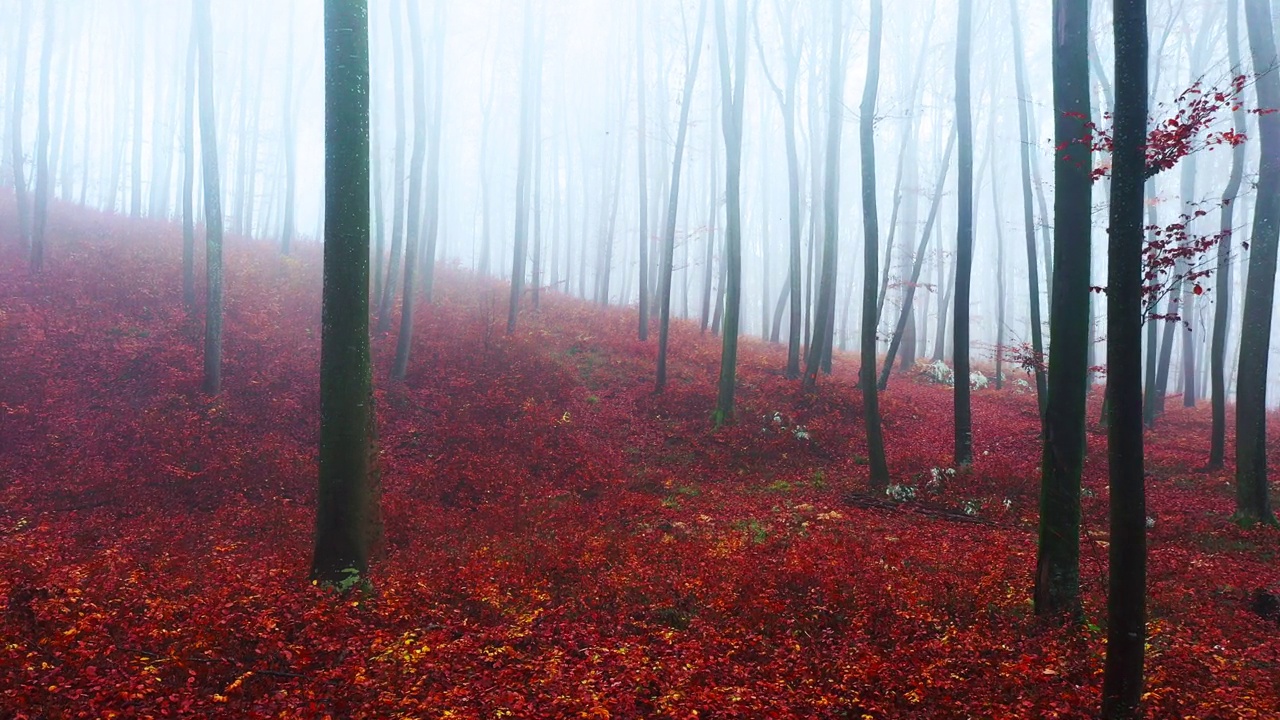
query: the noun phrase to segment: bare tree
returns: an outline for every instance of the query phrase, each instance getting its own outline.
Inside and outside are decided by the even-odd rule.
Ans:
[[[221,369],[223,309],[223,221],[218,159],[218,150],[213,88],[213,62],[212,21],[210,13],[210,0],[195,0],[193,20],[197,27],[199,75],[199,115],[203,169],[204,202],[206,221],[206,291],[205,326],[203,369],[204,373],[203,389],[206,394],[217,395],[221,388]]]

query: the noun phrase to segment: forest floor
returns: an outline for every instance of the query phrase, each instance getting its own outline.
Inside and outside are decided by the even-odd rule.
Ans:
[[[1047,627],[1031,614],[1039,454],[1034,397],[1011,387],[974,392],[976,463],[951,475],[951,391],[917,374],[896,375],[882,401],[893,482],[915,489],[907,503],[869,498],[855,355],[840,355],[812,394],[781,375],[785,349],[744,339],[736,425],[710,429],[720,341],[683,322],[673,328],[670,390],[652,394],[656,341],[635,341],[635,315],[550,294],[506,336],[506,287],[447,267],[439,271],[436,302],[418,313],[410,374],[403,384],[388,381],[394,333],[374,341],[386,540],[366,593],[338,594],[307,582],[317,471],[320,256],[314,247],[282,259],[269,244],[228,242],[224,392],[209,399],[200,390],[202,318],[180,307],[180,231],[167,224],[125,221],[65,208],[55,217],[46,273],[32,277],[13,239],[12,217],[0,213],[0,551],[0,718],[250,717],[351,718],[762,718],[1089,718],[1100,703],[1108,520],[1105,443],[1091,399],[1081,572],[1088,621],[1080,627]],[[1148,715],[1161,718],[1280,717],[1280,626],[1250,612],[1251,592],[1280,585],[1280,531],[1233,525],[1231,472],[1205,474],[1209,410],[1173,407],[1148,438],[1149,576]]]

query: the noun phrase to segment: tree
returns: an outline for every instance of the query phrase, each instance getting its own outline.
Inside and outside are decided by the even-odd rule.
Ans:
[[[878,401],[876,369],[878,297],[876,282],[878,273],[879,247],[879,231],[876,200],[876,175],[874,129],[881,54],[883,13],[881,0],[871,0],[870,33],[866,84],[860,107],[860,141],[862,153],[862,189],[864,248],[864,280],[862,313],[860,377],[871,474],[871,487],[878,490],[889,486],[889,477]]]
[[[1108,449],[1110,492],[1110,532],[1106,654],[1103,685],[1102,714],[1109,718],[1137,717],[1142,693],[1145,632],[1146,562],[1141,338],[1143,315],[1143,185],[1146,175],[1148,41],[1146,0],[1113,0],[1116,93],[1108,263],[1108,332],[1107,355]]]
[[[507,334],[515,333],[527,264],[526,247],[528,230],[530,169],[533,142],[533,115],[535,111],[534,70],[534,26],[532,0],[526,0],[524,24],[520,121],[517,170],[515,226],[509,309],[506,330]]]
[[[284,146],[285,178],[283,221],[281,236],[281,252],[287,256],[291,251],[295,228],[295,207],[297,178],[296,145],[296,112],[294,96],[295,36],[293,19],[295,15],[297,6],[295,0],[289,0],[290,29],[287,50],[288,67],[285,71],[285,88],[283,96],[283,120],[284,128],[282,140]],[[381,253],[377,253],[380,260]]]
[[[638,214],[639,224],[638,247],[639,261],[638,339],[646,342],[649,334],[649,242],[648,215],[649,211],[646,142],[646,79],[645,74],[644,7],[646,0],[636,0],[636,34],[637,54],[636,58],[638,118],[637,143],[638,163],[638,177],[637,184],[639,196]]]
[[[1244,303],[1237,387],[1236,422],[1236,516],[1243,521],[1276,523],[1269,501],[1266,444],[1266,396],[1278,246],[1280,242],[1280,114],[1269,111],[1260,114],[1258,121],[1261,156]],[[1256,83],[1259,107],[1272,110],[1280,107],[1280,79],[1274,70],[1280,63],[1273,29],[1270,0],[1245,0],[1246,25],[1255,71],[1259,73]]]
[[[787,296],[789,300],[788,346],[786,376],[793,379],[800,376],[800,355],[802,332],[801,228],[802,222],[800,199],[801,181],[796,129],[796,91],[801,57],[796,45],[797,41],[793,32],[795,5],[775,0],[774,7],[781,27],[785,68],[781,86],[774,79],[768,69],[757,26],[755,36],[761,63],[767,81],[778,101],[782,114],[788,173],[788,209],[789,227]],[[775,329],[780,322],[780,318],[775,320]]]
[[[432,40],[434,53],[433,60],[433,103],[430,122],[426,185],[426,227],[425,245],[422,255],[423,289],[426,301],[430,303],[433,298],[435,263],[441,223],[441,145],[443,129],[444,89],[444,57],[447,2],[436,0]]]
[[[1226,356],[1225,351],[1230,322],[1231,292],[1231,255],[1229,242],[1220,242],[1217,249],[1216,278],[1216,296],[1210,361],[1211,365],[1212,427],[1208,470],[1217,470],[1223,468],[1225,453],[1226,407],[1227,391],[1225,377]],[[1232,147],[1232,163],[1228,182],[1222,196],[1220,230],[1229,237],[1234,227],[1235,206],[1242,181],[1245,162],[1245,148],[1241,143]],[[1228,59],[1232,74],[1239,75],[1242,62],[1239,38],[1239,0],[1228,0],[1227,27]],[[1246,120],[1243,104],[1233,103],[1233,125],[1238,130],[1243,130]]]
[[[1091,243],[1092,156],[1089,136],[1090,80],[1088,60],[1089,0],[1056,0],[1053,51],[1055,137],[1054,250],[1054,290],[1050,307],[1050,342],[1053,349],[1049,359],[1044,422],[1039,541],[1035,593],[1036,613],[1042,615],[1076,614],[1080,613],[1079,570],[1080,489],[1086,441],[1085,425],[1091,317],[1089,311]]]
[[[823,213],[824,236],[817,306],[814,310],[813,332],[805,367],[804,386],[811,389],[816,385],[817,374],[829,351],[833,338],[834,313],[838,259],[840,156],[843,114],[844,59],[843,51],[844,32],[842,0],[831,0],[831,36],[828,79],[828,116]]]
[[[398,277],[400,273],[404,242],[405,198],[406,113],[405,109],[403,31],[400,21],[401,16],[402,0],[394,0],[390,3],[391,23],[394,113],[393,212],[389,259],[386,275],[378,305],[377,332],[385,332],[390,328],[392,307],[394,303]]]
[[[132,151],[131,169],[132,171],[130,216],[134,219],[140,218],[142,214],[143,115],[144,111],[143,90],[145,65],[146,35],[144,25],[145,14],[141,0],[135,0],[134,7],[135,16],[133,68]]]
[[[44,0],[44,23],[39,81],[35,196],[30,262],[32,272],[40,272],[43,268],[48,209],[52,183],[49,155],[50,147],[50,119],[49,115],[50,75],[55,27],[54,6],[51,0]]]
[[[367,0],[326,0],[324,7],[325,39],[325,229],[321,366],[321,427],[315,544],[311,572],[314,580],[336,584],[367,577],[371,548],[380,538],[376,471],[373,448],[375,421],[369,342],[369,258],[370,236],[369,61]]]
[[[1015,76],[1018,88],[1019,112],[1020,158],[1022,177],[1023,215],[1028,274],[1029,301],[1032,348],[1036,361],[1033,366],[1038,402],[1042,419],[1044,415],[1047,392],[1047,380],[1043,364],[1038,360],[1044,356],[1041,315],[1040,288],[1034,219],[1030,154],[1032,144],[1030,112],[1031,101],[1026,74],[1021,28],[1017,10],[1017,0],[1009,0],[1011,21],[1013,32]]]
[[[916,250],[910,279],[906,286],[907,290],[887,353],[886,360],[880,375],[878,389],[882,391],[886,389],[894,360],[904,337],[906,328],[912,312],[915,293],[918,286],[928,246],[939,211],[950,163],[956,140],[956,134],[953,129],[949,129],[947,143],[938,173],[930,209]]]
[[[970,402],[969,324],[973,242],[973,138],[970,91],[972,16],[972,0],[958,0],[958,30],[955,73],[958,145],[958,193],[957,250],[954,304],[954,374],[955,461],[960,467],[972,463],[972,422]]]
[[[726,151],[726,225],[724,259],[725,290],[722,350],[714,422],[717,427],[733,418],[741,291],[741,163],[747,39],[747,1],[739,0],[735,19],[736,25],[733,62],[731,67],[725,5],[728,0],[718,0],[716,18],[721,75],[722,125]]]
[[[31,20],[31,2],[22,2],[20,15],[16,57],[12,93],[12,103],[10,119],[10,149],[20,238],[25,247],[31,243],[30,219],[28,213],[27,189],[22,136],[23,103],[25,91],[25,80]]]
[[[183,265],[182,288],[183,302],[188,311],[195,309],[196,299],[194,257],[195,251],[195,213],[194,200],[196,121],[195,116],[195,103],[197,91],[196,63],[198,52],[200,23],[197,16],[193,13],[186,60],[186,86],[183,93],[183,174],[182,197],[183,227]]]
[[[410,167],[407,231],[405,242],[401,316],[395,356],[392,369],[392,378],[402,381],[406,374],[412,341],[415,294],[414,281],[419,247],[422,216],[423,177],[427,148],[427,98],[425,61],[419,3],[411,0],[407,4],[408,27],[414,74],[413,92],[414,130],[414,144]]]
[[[684,83],[680,119],[677,131],[665,221],[659,282],[660,319],[656,385],[655,389],[659,394],[665,390],[667,378],[667,362],[670,328],[671,300],[671,286],[674,262],[674,245],[684,150],[687,138],[689,118],[700,59],[705,26],[707,0],[701,0],[699,7],[698,23],[693,44],[688,47],[688,64]]]
[[[199,106],[206,232],[206,300],[203,368],[204,374],[203,389],[206,394],[217,395],[221,386],[222,315],[223,305],[223,271],[222,260],[223,222],[219,172],[217,135],[213,91],[213,66],[212,21],[210,13],[210,0],[195,0],[194,20],[197,24],[199,64]]]

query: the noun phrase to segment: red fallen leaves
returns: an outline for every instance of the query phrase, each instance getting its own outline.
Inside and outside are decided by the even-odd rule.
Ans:
[[[651,395],[654,346],[634,341],[632,316],[550,296],[513,339],[493,331],[497,287],[443,271],[437,304],[422,309],[409,380],[397,386],[384,380],[392,337],[376,338],[387,549],[375,568],[375,595],[335,596],[307,584],[314,478],[319,256],[280,260],[271,249],[237,241],[229,244],[226,393],[214,401],[199,394],[198,322],[178,309],[176,232],[155,225],[126,240],[132,226],[68,209],[55,216],[51,270],[32,280],[17,254],[0,260],[0,402],[4,420],[0,478],[0,706],[16,717],[132,717],[1090,717],[1098,702],[1101,632],[1044,627],[1028,614],[1039,456],[1033,395],[985,390],[974,393],[977,464],[931,491],[927,481],[949,458],[949,393],[904,377],[882,399],[894,482],[915,485],[925,500],[958,511],[972,501],[991,527],[845,504],[845,494],[867,487],[854,358],[837,357],[838,371],[809,395],[781,376],[779,350],[744,340],[739,423],[710,433],[718,344],[684,323],[674,329],[670,392]],[[1280,707],[1280,650],[1276,630],[1247,611],[1253,586],[1278,583],[1276,531],[1232,526],[1229,475],[1201,475],[1208,413],[1175,409],[1151,437],[1151,649],[1148,704],[1151,717],[1228,717]],[[1100,623],[1105,574],[1105,449],[1097,433],[1090,435],[1082,571],[1089,619]]]

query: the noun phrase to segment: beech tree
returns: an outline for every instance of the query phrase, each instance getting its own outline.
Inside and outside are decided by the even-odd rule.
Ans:
[[[1113,0],[1116,96],[1109,219],[1107,330],[1108,471],[1110,486],[1110,530],[1106,652],[1102,697],[1102,716],[1109,718],[1137,718],[1142,695],[1146,616],[1146,522],[1141,358],[1143,310],[1143,186],[1146,176],[1148,44],[1146,0]]]
[[[954,375],[955,463],[964,467],[972,462],[972,423],[970,399],[969,323],[973,244],[973,208],[974,202],[973,179],[973,137],[970,90],[972,23],[972,0],[959,0],[955,77],[958,144],[958,192],[957,251],[954,302]]]
[[[204,372],[203,389],[206,394],[217,395],[221,388],[221,369],[223,306],[223,267],[222,263],[223,227],[222,202],[219,173],[217,135],[213,88],[213,63],[212,20],[210,12],[210,0],[195,0],[193,19],[197,29],[199,76],[199,106],[206,234],[206,293],[203,368]]]
[[[1225,375],[1227,338],[1230,323],[1232,264],[1231,242],[1220,241],[1217,248],[1215,279],[1216,293],[1211,351],[1210,349],[1212,418],[1211,443],[1207,470],[1218,470],[1224,466],[1225,449],[1227,388]],[[1243,144],[1233,146],[1230,175],[1222,196],[1220,210],[1220,231],[1229,239],[1234,231],[1235,210],[1243,178],[1245,161],[1245,148]],[[1233,75],[1240,75],[1242,63],[1240,46],[1239,13],[1239,0],[1227,0],[1227,29],[1228,61]],[[1233,125],[1240,131],[1246,126],[1245,110],[1241,103],[1234,103],[1232,110]]]
[[[1269,501],[1266,435],[1266,395],[1278,249],[1280,242],[1280,113],[1264,112],[1258,116],[1258,132],[1261,150],[1257,197],[1251,236],[1247,284],[1245,289],[1238,376],[1236,414],[1236,516],[1247,522],[1276,523]],[[1270,0],[1245,0],[1246,23],[1254,68],[1259,74],[1255,85],[1260,109],[1280,108],[1280,78],[1273,69],[1280,65],[1280,57],[1277,53]]]
[[[12,104],[10,115],[10,142],[11,164],[13,171],[13,181],[20,238],[25,247],[29,247],[32,242],[27,194],[27,184],[22,136],[22,126],[28,47],[31,23],[31,2],[21,2],[13,85],[11,96]]]
[[[717,427],[733,419],[741,296],[741,250],[742,218],[740,185],[747,40],[747,0],[738,0],[735,20],[736,26],[732,65],[726,16],[726,0],[718,0],[716,17],[721,83],[721,119],[726,151],[726,227],[723,264],[725,279],[723,340],[714,423]]]
[[[50,75],[53,53],[55,26],[54,4],[50,0],[44,0],[44,23],[39,77],[35,199],[31,245],[30,264],[32,272],[40,272],[43,268],[45,249],[45,238],[52,181],[49,155],[50,151]]]
[[[408,30],[411,47],[413,74],[414,143],[410,169],[408,192],[408,212],[403,271],[402,306],[396,351],[391,374],[394,379],[403,380],[406,374],[412,342],[415,295],[415,277],[422,219],[423,181],[428,139],[426,68],[424,43],[419,3],[411,0],[407,4]]]
[[[697,28],[692,45],[687,46],[688,59],[675,146],[665,221],[659,282],[660,319],[656,385],[656,392],[660,393],[665,390],[667,379],[667,364],[670,330],[672,276],[674,267],[674,246],[685,146],[687,139],[690,113],[701,53],[707,10],[707,0],[700,0]]]
[[[1080,489],[1085,450],[1085,422],[1090,335],[1091,199],[1092,151],[1088,137],[1091,112],[1088,56],[1089,0],[1056,0],[1053,53],[1055,137],[1054,262],[1055,281],[1050,310],[1050,333],[1052,352],[1049,357],[1044,423],[1039,542],[1035,594],[1036,612],[1041,615],[1080,614],[1079,568]]]
[[[879,229],[876,198],[875,117],[879,78],[883,17],[882,0],[871,0],[867,79],[860,107],[860,139],[862,154],[862,191],[864,246],[864,278],[861,337],[860,386],[862,390],[872,488],[878,490],[887,487],[890,479],[886,460],[876,384],[877,328],[877,294],[876,285],[879,255]]]
[[[325,228],[321,363],[321,421],[315,545],[310,575],[315,580],[342,586],[367,577],[371,548],[380,538],[377,474],[373,441],[375,419],[369,344],[370,153],[368,16],[366,0],[326,0],[324,7],[325,59]]]

